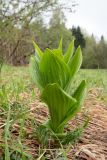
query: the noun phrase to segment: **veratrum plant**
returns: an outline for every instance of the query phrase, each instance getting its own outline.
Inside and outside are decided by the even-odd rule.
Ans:
[[[86,88],[86,82],[83,80],[71,96],[71,92],[73,83],[72,82],[75,75],[78,71],[80,68],[82,61],[82,55],[80,45],[76,50],[74,54],[74,40],[70,43],[66,52],[67,53],[63,53],[62,48],[62,38],[61,40],[58,49],[55,49],[51,50],[47,48],[43,53],[34,41],[35,53],[35,55],[31,57],[30,64],[30,69],[32,77],[34,81],[40,90],[41,92],[41,100],[45,102],[49,108],[50,118],[46,124],[46,127],[50,128],[55,134],[60,135],[64,133],[64,128],[67,122],[76,115],[76,113],[81,110],[80,109],[84,99]]]

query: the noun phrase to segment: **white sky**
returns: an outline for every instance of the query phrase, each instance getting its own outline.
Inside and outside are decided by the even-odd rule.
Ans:
[[[70,27],[71,29],[72,25],[77,26],[78,26],[78,25],[84,29],[90,34],[94,33],[94,35],[100,38],[101,35],[105,35],[104,36],[107,40],[107,0],[79,0],[77,1],[79,5],[75,8],[76,10],[76,12],[74,13],[70,13],[66,12],[67,23],[66,24],[69,29]],[[71,4],[69,3],[68,3],[69,6]],[[70,2],[70,0],[68,1]],[[65,1],[63,0],[65,2],[66,0]]]

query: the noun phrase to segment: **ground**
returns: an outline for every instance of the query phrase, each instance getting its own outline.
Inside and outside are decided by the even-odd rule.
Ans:
[[[36,128],[37,124],[43,122],[47,119],[48,115],[48,111],[46,106],[40,101],[39,96],[39,92],[35,85],[30,78],[29,70],[28,67],[16,67],[4,66],[1,74],[0,81],[1,86],[0,87],[0,148],[0,158],[3,159],[3,154],[5,151],[5,159],[8,160],[9,155],[8,154],[10,149],[11,156],[11,160],[17,159],[22,160],[30,159],[28,160],[39,159],[37,160],[44,159],[48,159],[63,160],[67,159],[72,160],[72,159],[87,160],[107,160],[107,84],[107,70],[81,70],[77,76],[75,80],[74,87],[78,83],[83,79],[87,79],[88,86],[86,99],[81,111],[73,120],[68,123],[67,128],[68,130],[72,130],[78,124],[82,124],[84,120],[84,117],[88,116],[90,120],[87,128],[78,142],[73,145],[69,145],[64,148],[61,145],[60,149],[56,148],[50,141],[48,148],[44,147],[37,141],[36,136]]]

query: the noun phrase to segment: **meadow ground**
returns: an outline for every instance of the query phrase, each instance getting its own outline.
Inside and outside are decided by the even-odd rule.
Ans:
[[[39,97],[39,92],[35,85],[31,80],[28,67],[18,67],[4,66],[1,73],[0,78],[0,160],[3,159],[5,153],[5,160],[25,160],[30,159],[28,160],[39,159],[37,160],[44,159],[53,159],[57,160],[74,159],[72,158],[79,159],[88,159],[88,158],[96,160],[99,159],[103,160],[107,158],[107,101],[107,70],[81,70],[77,75],[74,81],[74,87],[83,79],[87,79],[88,89],[87,96],[81,113],[77,115],[78,116],[72,120],[74,121],[69,122],[68,127],[70,130],[74,127],[77,122],[82,123],[83,119],[83,115],[89,115],[90,119],[89,125],[85,132],[79,141],[74,145],[68,145],[65,150],[61,145],[61,149],[56,149],[50,145],[48,148],[44,147],[37,141],[36,136],[36,131],[37,123],[41,123],[47,118],[48,114],[46,107],[40,102]]]

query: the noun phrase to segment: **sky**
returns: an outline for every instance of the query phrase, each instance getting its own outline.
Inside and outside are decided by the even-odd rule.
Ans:
[[[79,25],[81,27],[87,31],[87,33],[92,34],[92,33],[97,37],[95,38],[100,38],[101,35],[105,35],[104,36],[107,40],[107,0],[77,0],[78,6],[74,9],[77,10],[73,13],[65,12],[65,15],[67,19],[66,26],[71,29],[72,25],[77,26]],[[69,0],[68,5],[69,7],[70,5],[70,0]]]

